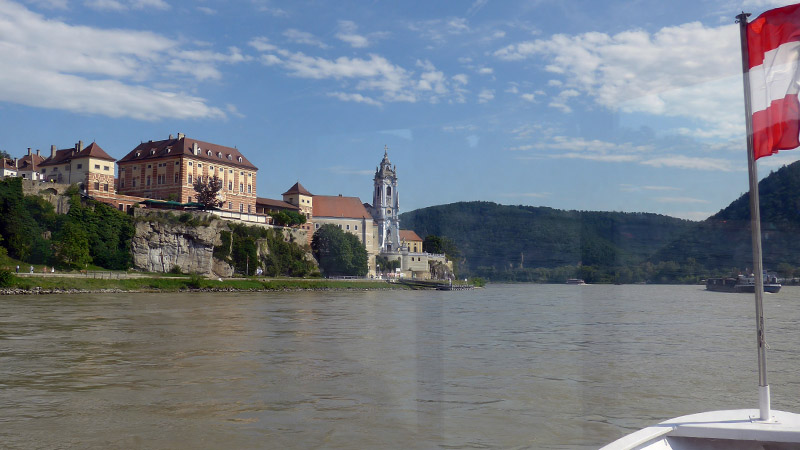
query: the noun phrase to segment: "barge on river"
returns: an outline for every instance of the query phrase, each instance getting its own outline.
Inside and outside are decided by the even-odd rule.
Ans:
[[[709,278],[706,282],[706,289],[710,291],[722,292],[751,293],[755,293],[755,281],[753,276],[747,277],[740,275],[735,278]],[[773,293],[777,293],[781,290],[781,285],[778,281],[777,277],[773,275],[768,275],[764,277],[764,292]]]

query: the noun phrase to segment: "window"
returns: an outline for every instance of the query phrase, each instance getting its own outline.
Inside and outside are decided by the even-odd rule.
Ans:
[[[46,173],[46,169],[42,169],[42,174],[45,174]]]
[[[238,158],[238,162],[242,163],[241,162],[243,161],[243,159],[240,155]]]
[[[248,185],[248,193],[252,193],[252,186],[250,185]]]
[[[138,170],[138,166],[133,166],[133,170],[136,171]]]
[[[228,202],[228,209],[232,209],[231,210],[233,209],[232,202]]]
[[[109,166],[104,166],[103,169],[105,171],[109,171]]]
[[[232,160],[232,156],[231,154],[227,154],[227,158],[228,160]]]
[[[217,156],[218,158],[222,158],[222,154],[221,152],[217,152]]]
[[[110,191],[109,190],[109,184],[107,183],[105,183],[103,189],[106,192]]]
[[[121,178],[120,181],[120,187],[123,188],[125,187],[125,182],[124,178]]]
[[[229,171],[230,174],[233,174],[233,170],[231,168]]]
[[[149,186],[151,185],[151,177],[148,175],[146,178],[146,185]]]
[[[187,178],[187,182],[188,184],[192,184],[192,176],[190,173]]]
[[[179,175],[177,172],[174,176],[174,183],[177,184],[179,183]]]
[[[251,213],[251,205],[248,205],[247,210],[248,210],[248,214]]]
[[[346,225],[346,229],[349,230],[350,230],[350,225],[348,225],[350,224]]]
[[[188,166],[193,166],[193,162],[189,161],[191,162],[188,162]]]
[[[192,202],[192,198],[193,197],[189,196],[187,202],[190,203]]]
[[[244,210],[244,206],[241,202],[240,204],[240,212],[243,212]]]
[[[214,170],[214,166],[212,164],[209,168],[210,171],[213,171]]]
[[[120,203],[118,206],[118,209],[121,211],[123,211],[124,206],[122,206],[124,205]]]
[[[132,187],[136,187],[137,185],[137,180],[135,177],[132,181]]]
[[[228,190],[230,191],[234,190],[233,189],[232,181],[229,181],[228,184]]]
[[[207,151],[207,156],[212,156],[212,151],[208,150]]]
[[[314,226],[315,226],[315,230],[319,229],[319,223],[315,223]]]
[[[179,161],[175,161],[174,165],[178,166],[179,164],[180,166],[180,162]]]
[[[99,190],[100,188],[99,182],[94,182],[94,190]]]
[[[77,164],[77,169],[82,169],[82,164]]]
[[[243,193],[244,191],[244,186],[241,182],[240,184],[240,193]]]
[[[202,163],[198,163],[197,167],[200,168],[202,168]]]
[[[147,169],[151,169],[152,167],[151,163],[150,165],[149,163],[147,166]]]
[[[354,228],[357,232],[358,229],[358,225],[355,225]]]
[[[94,168],[98,170],[100,169],[100,165],[99,164],[95,164]]]
[[[141,154],[141,152],[136,152],[136,157],[139,157]]]

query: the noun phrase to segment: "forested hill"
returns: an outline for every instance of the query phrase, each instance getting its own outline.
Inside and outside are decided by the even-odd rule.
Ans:
[[[699,223],[691,232],[686,234],[654,255],[653,260],[674,260],[679,257],[692,258],[707,268],[720,268],[724,267],[743,269],[752,267],[752,251],[750,229],[749,193],[746,193],[706,221]],[[782,270],[784,276],[790,276],[789,271],[794,271],[787,266],[800,266],[800,163],[796,162],[772,173],[759,183],[760,205],[764,268],[771,270]]]
[[[545,207],[509,206],[486,202],[460,202],[411,211],[400,216],[402,228],[415,230],[420,236],[437,235],[451,239],[461,251],[463,259],[461,266],[462,272],[504,279],[518,279],[519,277],[504,276],[502,272],[518,272],[523,269],[581,265],[599,267],[634,266],[645,261],[656,252],[693,228],[697,223],[656,214],[640,213],[565,211]]]

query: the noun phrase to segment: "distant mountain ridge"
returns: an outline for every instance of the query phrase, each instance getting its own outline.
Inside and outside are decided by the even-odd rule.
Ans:
[[[692,222],[658,214],[587,211],[567,211],[544,207],[502,205],[489,202],[461,202],[424,208],[405,213],[400,216],[402,228],[415,230],[422,237],[431,234],[446,237],[454,241],[463,254],[461,269],[468,274],[498,273],[530,268],[555,268],[561,266],[594,266],[608,271],[645,264],[664,264],[668,262],[685,265],[700,276],[734,270],[744,270],[752,265],[750,231],[749,194],[744,194],[713,216],[703,222]],[[759,183],[765,268],[775,269],[780,265],[800,266],[800,161],[773,172]]]
[[[566,211],[543,207],[501,205],[489,202],[460,202],[452,204],[435,206],[404,213],[400,217],[402,228],[414,229],[422,237],[431,234],[447,237],[455,242],[465,259],[462,269],[475,274],[482,268],[507,269],[585,265],[598,266],[610,266],[636,264],[643,262],[659,249],[672,242],[694,226],[692,222],[658,214],[610,212]]]

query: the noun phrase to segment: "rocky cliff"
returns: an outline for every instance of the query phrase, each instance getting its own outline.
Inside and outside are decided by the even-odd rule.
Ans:
[[[228,264],[213,257],[214,245],[220,245],[220,231],[228,229],[224,221],[218,220],[203,221],[203,225],[176,223],[165,220],[149,220],[142,218],[135,223],[136,232],[131,244],[134,268],[151,272],[168,272],[177,266],[182,272],[227,277],[233,275],[233,267]]]

